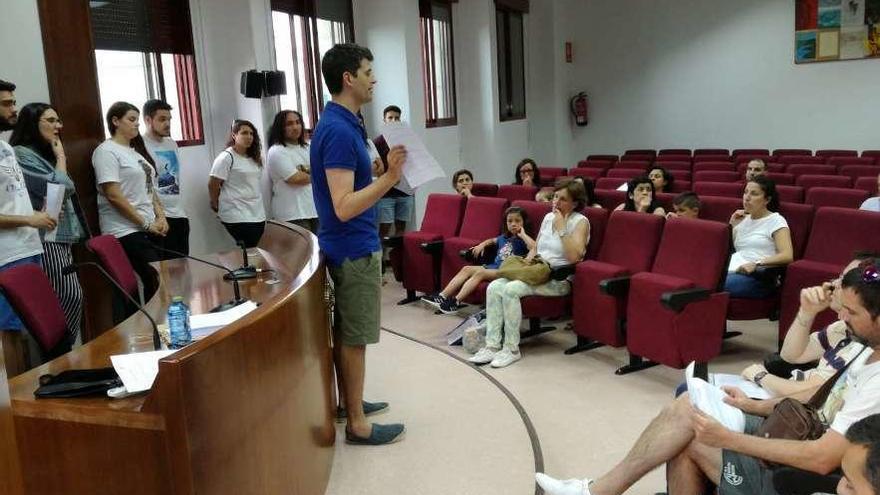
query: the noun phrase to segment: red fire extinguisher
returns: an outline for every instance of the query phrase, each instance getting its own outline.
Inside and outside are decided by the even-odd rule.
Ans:
[[[585,92],[580,92],[570,100],[570,104],[571,112],[574,117],[575,123],[578,126],[584,126],[588,125],[588,98]]]

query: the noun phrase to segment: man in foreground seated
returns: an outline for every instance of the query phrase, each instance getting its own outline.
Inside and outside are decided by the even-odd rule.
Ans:
[[[880,415],[875,414],[859,421],[850,427],[847,432],[846,437],[850,444],[844,454],[842,462],[842,468],[844,476],[840,481],[837,488],[837,495],[880,495]]]
[[[880,413],[880,353],[874,352],[880,345],[880,260],[873,257],[847,273],[842,280],[840,319],[846,323],[853,339],[867,346],[836,383],[818,414],[829,427],[819,440],[795,441],[763,438],[753,435],[781,399],[759,400],[750,399],[739,389],[728,387],[725,402],[746,412],[745,433],[732,431],[690,405],[689,395],[684,394],[661,412],[650,424],[624,459],[609,472],[594,481],[587,479],[557,480],[541,473],[536,473],[536,480],[548,495],[606,495],[623,493],[637,481],[661,464],[666,463],[668,491],[671,495],[704,493],[707,481],[719,486],[719,494],[777,494],[772,485],[772,472],[759,461],[763,460],[825,475],[839,468],[848,443],[844,435],[853,423],[872,414]],[[805,403],[816,391],[818,387],[792,395]]]

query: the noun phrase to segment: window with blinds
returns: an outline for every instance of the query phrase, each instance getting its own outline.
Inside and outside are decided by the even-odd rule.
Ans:
[[[161,99],[173,106],[171,135],[181,146],[203,144],[203,126],[200,113],[199,96],[188,2],[173,0],[111,0],[113,1],[90,1],[90,17],[98,74],[98,82],[103,114],[115,101],[126,101],[140,107],[148,99]]]
[[[304,127],[308,130],[314,129],[319,116],[331,96],[322,78],[320,67],[321,57],[335,44],[353,42],[352,0],[271,0],[276,67],[287,74],[288,88],[287,94],[280,96],[282,109],[298,110],[302,115]]]
[[[437,127],[457,124],[453,38],[452,6],[450,0],[420,0],[420,26],[424,92],[425,96],[426,127]]]

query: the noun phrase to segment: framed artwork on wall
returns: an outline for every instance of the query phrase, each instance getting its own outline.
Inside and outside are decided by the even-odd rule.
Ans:
[[[826,61],[872,58],[880,58],[880,0],[796,0],[795,50],[795,64]]]

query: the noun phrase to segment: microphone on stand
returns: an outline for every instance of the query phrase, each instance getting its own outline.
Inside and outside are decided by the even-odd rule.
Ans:
[[[81,267],[87,265],[94,266],[119,292],[123,294],[128,301],[134,305],[139,312],[146,316],[152,326],[153,336],[153,342],[154,350],[161,350],[161,342],[157,325],[154,319],[132,295],[125,291],[113,277],[107,273],[101,265],[95,262],[82,262],[69,265],[62,268],[62,274],[67,275],[76,272]]]
[[[241,240],[237,240],[236,243],[238,247],[240,247],[242,254],[242,266],[239,268],[224,275],[224,280],[238,280],[254,278],[257,276],[257,268],[249,264],[246,244]]]
[[[222,265],[164,247],[154,243],[151,246],[160,251],[165,252],[180,257],[191,259],[228,272],[224,276],[224,280],[231,280],[233,285],[234,299],[226,303],[223,303],[210,310],[211,313],[223,311],[230,309],[247,301],[241,297],[240,288],[238,281],[239,278],[235,276],[233,271]],[[253,277],[256,277],[256,270],[254,267],[254,273]]]

